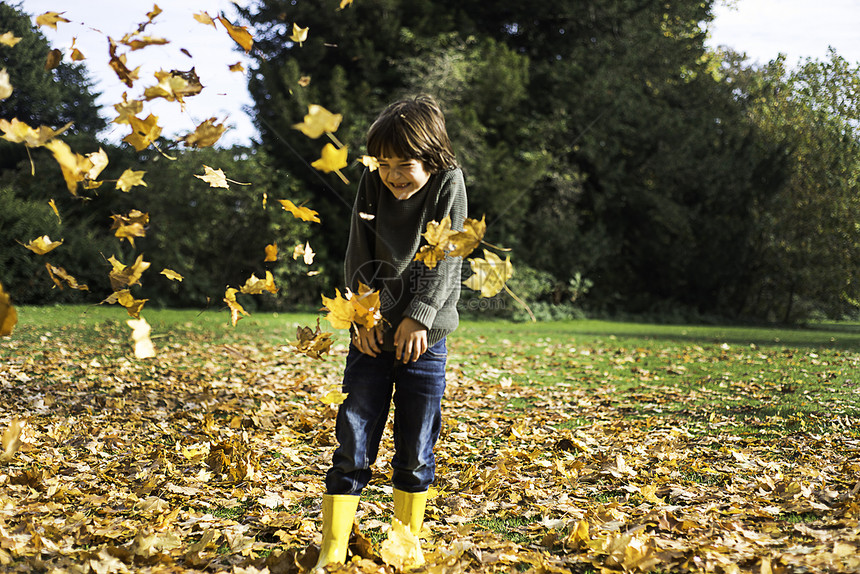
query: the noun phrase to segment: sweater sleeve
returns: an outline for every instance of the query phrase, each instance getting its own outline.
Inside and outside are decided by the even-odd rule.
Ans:
[[[359,182],[358,190],[352,211],[349,237],[344,264],[344,275],[346,287],[356,292],[360,281],[366,285],[373,287],[372,266],[366,265],[374,259],[373,251],[375,232],[375,222],[373,217],[376,213],[378,191],[372,183],[372,178],[368,176],[369,172],[365,170]]]
[[[438,311],[455,293],[459,294],[461,274],[462,257],[446,257],[431,269],[422,262],[414,261],[414,285],[413,298],[402,315],[417,321],[429,329],[433,327]],[[463,230],[464,221],[467,216],[467,201],[466,190],[461,170],[456,170],[440,191],[435,211],[431,219],[439,221],[450,214],[452,224],[451,228],[459,231]]]

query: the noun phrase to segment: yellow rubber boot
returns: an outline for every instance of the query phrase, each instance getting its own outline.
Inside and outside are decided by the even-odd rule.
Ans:
[[[415,493],[411,493],[395,489],[393,490],[394,505],[394,517],[405,525],[408,526],[413,535],[418,536],[422,527],[428,493],[427,491]]]
[[[393,490],[394,507],[394,518],[405,526],[414,537],[414,541],[415,547],[411,556],[410,564],[404,564],[408,567],[416,567],[424,564],[424,559],[420,544],[419,535],[422,527],[428,493],[427,491],[415,493],[411,493],[395,489]]]
[[[323,520],[322,531],[323,537],[318,561],[313,570],[321,568],[330,563],[341,563],[345,561],[349,539],[352,529],[359,500],[359,495],[332,495],[324,494],[323,499]]]

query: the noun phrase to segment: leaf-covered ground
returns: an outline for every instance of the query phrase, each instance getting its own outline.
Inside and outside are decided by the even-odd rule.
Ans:
[[[849,329],[824,333],[721,331],[661,327],[635,333],[620,323],[573,323],[540,325],[466,324],[451,338],[445,426],[437,450],[439,470],[423,536],[428,572],[858,572],[860,566],[860,333]],[[0,432],[25,419],[21,446],[9,462],[0,462],[0,570],[15,572],[295,572],[314,562],[323,478],[333,446],[334,409],[320,400],[338,385],[345,351],[343,336],[324,362],[297,355],[289,345],[297,317],[242,320],[236,330],[189,315],[151,320],[158,358],[145,361],[134,360],[124,322],[96,317],[101,310],[66,316],[64,326],[28,322],[26,308],[14,337],[0,341]],[[378,555],[390,517],[391,493],[387,480],[392,441],[386,433],[375,478],[362,497],[350,571],[393,572]]]

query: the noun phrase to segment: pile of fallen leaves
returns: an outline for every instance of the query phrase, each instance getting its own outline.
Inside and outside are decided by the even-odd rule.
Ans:
[[[238,334],[228,345],[202,333],[156,337],[157,358],[136,360],[123,325],[99,325],[94,345],[68,339],[64,334],[16,332],[20,337],[0,341],[0,428],[3,450],[0,462],[0,569],[11,572],[297,572],[315,562],[320,526],[320,499],[333,445],[335,408],[327,398],[338,388],[345,349],[337,339],[323,362],[295,353],[291,345],[261,343],[255,334]],[[860,443],[843,418],[812,433],[777,432],[770,438],[738,436],[725,416],[691,402],[687,416],[661,415],[630,417],[628,402],[661,403],[660,387],[643,387],[623,397],[611,382],[598,386],[582,351],[560,342],[540,351],[558,375],[531,385],[515,354],[529,349],[493,352],[456,335],[451,338],[444,430],[437,448],[438,472],[422,536],[427,563],[421,571],[437,573],[482,572],[857,572],[860,561]],[[395,572],[396,564],[380,547],[392,515],[388,468],[392,446],[388,428],[372,482],[362,497],[348,572]]]

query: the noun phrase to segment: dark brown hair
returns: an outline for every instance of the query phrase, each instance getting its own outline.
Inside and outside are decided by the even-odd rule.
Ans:
[[[416,159],[422,161],[427,172],[436,173],[458,166],[446,129],[444,116],[433,96],[421,95],[398,101],[390,105],[381,113],[370,127],[367,137],[367,150],[370,155],[377,157],[389,157],[394,156],[406,159]]]

